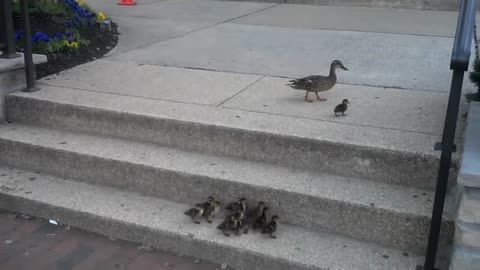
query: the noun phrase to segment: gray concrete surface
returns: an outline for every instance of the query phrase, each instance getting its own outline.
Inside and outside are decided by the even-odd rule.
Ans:
[[[308,29],[322,29],[346,31],[352,31],[419,35],[449,37],[454,37],[458,15],[458,12],[398,9],[384,8],[370,8],[346,6],[321,6],[299,5],[280,5],[273,8],[237,19],[232,21],[232,23],[263,26],[269,26]]]
[[[4,122],[6,118],[5,94],[18,90],[22,89],[26,87],[25,72],[23,68],[24,64],[24,59],[23,54],[18,54],[21,56],[16,58],[10,59],[6,59],[0,58],[0,123]],[[47,62],[47,57],[44,55],[33,54],[33,60],[34,64],[39,64]]]
[[[314,120],[206,106],[84,91],[42,85],[42,91],[32,94],[17,93],[8,97],[9,116],[14,121],[120,137],[128,139],[147,141],[191,150],[235,157],[321,171],[343,175],[431,188],[435,182],[433,176],[437,172],[438,153],[431,147],[440,136],[427,134]]]
[[[117,54],[132,49],[148,45],[156,42],[163,41],[175,36],[184,34],[212,25],[208,22],[186,22],[180,21],[145,18],[129,17],[113,17],[112,20],[117,24],[119,28],[118,30],[120,34],[117,46],[111,51],[107,55]]]
[[[326,233],[314,232],[297,227],[281,224],[278,233],[278,239],[272,240],[256,233],[252,233],[239,237],[225,237],[211,225],[195,225],[183,213],[188,205],[172,203],[158,199],[96,186],[87,185],[15,170],[2,169],[0,177],[2,199],[1,204],[2,208],[57,220],[73,226],[127,240],[141,242],[186,255],[194,255],[218,263],[226,263],[240,270],[286,270],[296,269],[300,270],[325,269],[338,270],[351,269],[366,270],[401,269],[415,269],[415,265],[423,261],[421,257],[409,251],[390,249]],[[29,181],[29,177],[36,177],[36,181]],[[217,219],[216,224],[221,220]]]
[[[305,91],[295,90],[289,87],[287,79],[266,77],[223,104],[224,107],[250,111],[335,122],[355,125],[359,125],[424,133],[435,135],[441,135],[443,130],[444,112],[447,105],[448,95],[443,93],[408,91],[401,89],[385,89],[381,88],[338,84],[330,91],[320,94],[321,97],[329,99],[325,102],[318,102],[308,103],[304,102]],[[333,112],[333,108],[345,98],[349,99],[350,103],[346,117],[336,117]],[[311,93],[310,99],[314,99],[315,95]]]
[[[349,68],[349,72],[342,72],[338,77],[339,82],[351,84],[403,88],[442,92],[449,91],[451,76],[449,64],[453,39],[441,37],[430,37],[403,35],[300,29],[228,24],[224,24],[195,32],[185,36],[154,44],[138,50],[134,50],[107,58],[111,60],[182,67],[204,68],[222,71],[291,77],[301,77],[314,74],[328,74],[330,63],[335,59],[339,59]],[[471,84],[466,80],[467,89]]]
[[[429,0],[394,0],[396,1],[388,0],[230,0],[233,1],[243,1],[266,2],[271,2],[293,4],[315,5],[328,6],[344,6],[365,7],[369,7],[373,8],[377,7],[386,8],[384,7],[397,9],[402,8],[408,9],[429,10],[454,10],[454,11],[459,9],[459,0],[437,0],[433,1]]]
[[[477,102],[471,102],[468,115],[468,122],[467,127],[465,133],[465,138],[464,151],[462,157],[462,165],[460,169],[459,182],[461,184],[468,187],[480,188],[480,166],[478,166],[480,163],[480,142],[479,138],[480,134],[480,104]]]
[[[188,22],[208,22],[212,24],[216,24],[256,12],[277,5],[272,3],[236,2],[192,0],[158,0],[138,1],[136,6],[117,6],[118,0],[87,0],[86,3],[96,10],[104,12],[107,16],[116,17],[129,17],[150,18]]]
[[[23,168],[65,178],[69,177],[96,184],[116,187],[126,190],[144,193],[175,201],[192,204],[203,199],[207,193],[226,201],[239,196],[244,196],[267,202],[275,212],[285,218],[285,222],[379,243],[384,245],[404,248],[421,252],[426,246],[433,193],[420,189],[403,187],[364,180],[298,171],[271,165],[189,152],[146,144],[48,129],[35,128],[11,124],[3,128],[0,133],[0,147],[9,154],[0,158],[0,163],[9,166]],[[447,203],[444,227],[445,237],[450,240],[453,236],[453,212]]]
[[[198,70],[163,67],[152,65],[140,65],[133,63],[121,63],[103,60],[99,60],[79,66],[58,76],[54,75],[41,81],[52,85],[91,90],[102,92],[124,95],[189,103],[208,105],[217,105],[238,93],[257,81],[262,76],[219,72],[213,72]]]

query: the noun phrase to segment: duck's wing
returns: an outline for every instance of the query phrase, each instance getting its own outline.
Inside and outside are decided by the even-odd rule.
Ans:
[[[295,89],[309,89],[315,87],[320,87],[324,84],[325,84],[327,77],[318,75],[313,75],[298,79],[290,80],[290,84],[287,85]]]

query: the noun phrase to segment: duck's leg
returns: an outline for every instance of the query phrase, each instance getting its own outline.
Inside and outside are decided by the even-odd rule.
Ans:
[[[308,97],[308,95],[310,91],[307,91],[305,97],[305,101],[307,102],[311,102],[309,103],[313,102],[313,100],[309,100]]]
[[[326,100],[328,99],[324,98],[319,97],[318,92],[315,92],[317,99],[317,100],[322,101],[328,101]]]

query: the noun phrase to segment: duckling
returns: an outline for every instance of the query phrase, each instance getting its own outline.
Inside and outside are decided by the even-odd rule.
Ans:
[[[261,201],[259,201],[256,208],[249,211],[247,215],[247,216],[249,223],[253,223],[255,219],[261,216],[263,212],[263,210],[266,206],[265,202]]]
[[[217,229],[222,230],[223,234],[228,237],[230,236],[229,230],[230,231],[232,231],[237,230],[238,224],[238,216],[237,214],[233,214],[226,217],[224,221],[219,225],[218,224]]]
[[[261,229],[265,226],[267,225],[268,219],[267,212],[269,208],[267,207],[263,207],[261,214],[254,219],[252,227],[255,230]]]
[[[207,201],[196,205],[200,205],[205,209],[209,209],[213,204],[215,200],[213,196],[209,196],[207,199]]]
[[[334,60],[331,64],[330,68],[330,72],[329,76],[313,75],[298,79],[291,80],[289,86],[294,89],[301,90],[306,90],[305,101],[310,102],[314,101],[308,99],[308,94],[313,91],[316,95],[316,96],[319,101],[326,101],[327,99],[319,97],[318,92],[323,92],[329,90],[336,84],[337,80],[336,74],[335,72],[337,68],[345,70],[349,70],[342,64],[342,62],[338,60]]]
[[[334,110],[335,116],[338,116],[338,113],[341,113],[343,117],[346,114],[344,114],[347,110],[349,102],[348,99],[343,99],[342,103],[337,105]]]
[[[184,214],[191,217],[195,224],[201,224],[199,223],[201,222],[196,219],[202,217],[202,216],[204,212],[204,209],[202,205],[201,204],[197,204],[196,206],[186,211]]]
[[[204,215],[208,223],[212,223],[212,219],[217,215],[220,210],[221,206],[221,204],[219,201],[215,201],[207,208],[205,208],[203,215]]]
[[[262,229],[262,234],[269,234],[269,235],[272,239],[276,239],[277,238],[274,234],[277,230],[278,226],[278,222],[279,218],[276,214],[271,217],[271,221]]]
[[[235,211],[239,209],[242,210],[243,213],[246,213],[248,208],[246,200],[246,198],[242,197],[241,197],[236,200],[237,201],[232,202],[226,206],[227,211],[228,210]]]

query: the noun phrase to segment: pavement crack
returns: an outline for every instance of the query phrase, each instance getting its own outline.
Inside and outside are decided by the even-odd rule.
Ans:
[[[243,92],[264,78],[266,77],[264,76],[262,76],[256,80],[248,85],[244,88],[230,97],[219,103],[216,107],[220,107],[227,102]]]

